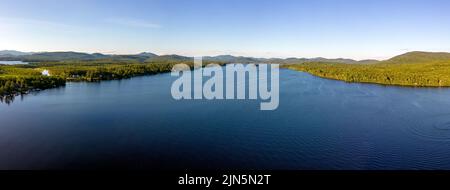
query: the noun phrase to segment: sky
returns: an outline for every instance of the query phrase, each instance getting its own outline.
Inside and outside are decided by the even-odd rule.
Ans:
[[[15,50],[31,52],[50,51],[76,51],[93,53],[122,54],[149,52],[160,54],[177,54],[189,56],[202,56],[228,54],[240,56],[268,57],[313,57],[367,59],[384,59],[410,51],[431,51],[450,52],[450,1],[446,0],[228,0],[130,0],[126,1],[110,0],[0,0],[0,49]]]

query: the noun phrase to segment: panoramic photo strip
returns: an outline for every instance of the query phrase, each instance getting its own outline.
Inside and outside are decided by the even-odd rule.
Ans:
[[[391,179],[408,175],[406,182],[419,181],[425,178],[446,178],[450,171],[450,1],[444,0],[140,0],[0,0],[0,182],[23,184],[25,179],[43,182],[73,184],[84,180],[110,184],[123,182],[128,185],[141,183],[149,188],[161,185],[165,187],[209,189],[224,188],[279,188],[284,185],[302,186],[308,183],[320,185],[334,179],[357,181],[364,178],[379,184],[378,178]],[[312,183],[318,178],[324,183]]]

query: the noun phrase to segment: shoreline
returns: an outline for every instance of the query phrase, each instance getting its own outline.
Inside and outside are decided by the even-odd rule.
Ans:
[[[366,84],[382,86],[387,87],[397,87],[408,88],[425,89],[429,88],[430,89],[440,89],[438,88],[446,89],[450,89],[450,86],[425,86],[409,85],[391,84],[380,83],[374,82],[353,81],[349,81],[333,78],[320,76],[306,71],[299,70],[287,68],[284,69],[286,69],[298,72],[302,72],[312,76],[327,80],[330,80],[342,82],[350,84]]]
[[[87,83],[107,81],[114,80],[119,80],[132,78],[137,77],[148,76],[166,73],[170,71],[163,72],[165,71],[162,71],[154,73],[143,73],[133,74],[128,77],[108,78],[87,78],[83,77],[77,78],[65,78],[63,83],[58,83],[51,86],[47,86],[39,88],[39,87],[36,88],[32,86],[27,86],[25,90],[19,88],[15,89],[10,93],[0,94],[0,101],[2,102],[13,99],[18,96],[26,95],[35,92],[39,92],[48,89],[63,87],[69,82],[76,82],[74,83],[83,82],[87,82]],[[409,88],[424,89],[428,88],[433,89],[440,89],[438,88],[446,89],[450,88],[450,85],[427,85],[405,84],[397,84],[387,83],[372,81],[360,81],[340,79],[336,77],[328,76],[321,75],[295,66],[296,65],[284,65],[279,67],[281,68],[288,69],[293,71],[306,73],[312,76],[322,78],[322,79],[339,81],[347,83],[351,83],[370,84],[383,86],[388,87],[398,87]]]
[[[315,62],[317,63],[310,63],[282,66],[284,68],[299,72],[303,72],[325,79],[342,81],[348,83],[353,83],[374,84],[386,86],[393,86],[415,88],[450,88],[450,76],[446,73],[450,73],[446,66],[450,64],[433,64],[387,64],[359,65],[328,63]]]
[[[159,73],[145,74],[139,75],[135,75],[130,77],[114,78],[109,79],[91,78],[93,79],[85,78],[66,78],[63,84],[54,85],[54,86],[46,88],[40,88],[28,87],[28,89],[24,91],[16,90],[11,93],[3,94],[0,95],[0,103],[9,103],[6,101],[10,101],[15,99],[15,97],[22,96],[30,94],[34,92],[39,92],[44,90],[57,88],[64,87],[69,83],[83,83],[81,82],[88,83],[98,83],[103,81],[107,81],[120,80],[133,78],[138,77],[150,76],[155,75],[167,73],[169,72],[161,72]]]

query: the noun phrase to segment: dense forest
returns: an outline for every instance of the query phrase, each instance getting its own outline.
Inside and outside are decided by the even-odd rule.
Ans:
[[[175,64],[183,63],[193,67],[193,60],[189,58],[175,55],[157,56],[147,53],[136,55],[105,57],[101,55],[89,55],[102,58],[87,60],[79,60],[75,59],[51,61],[32,62],[28,64],[18,65],[0,65],[0,98],[21,94],[25,94],[31,91],[64,86],[66,81],[97,81],[129,78],[134,76],[138,76],[169,72]],[[288,61],[296,64],[283,65],[287,68],[307,72],[320,77],[341,80],[349,82],[357,82],[374,83],[390,85],[445,87],[450,87],[450,53],[410,52],[382,62],[369,60],[365,61],[351,61],[345,64],[346,59],[339,59],[335,60],[327,59],[311,59],[307,60],[295,59]],[[211,63],[222,65],[227,63],[237,61],[229,56],[218,56],[214,60],[208,59],[204,60],[204,65]],[[50,76],[43,76],[41,72],[45,70],[49,71]],[[79,56],[87,56],[84,54],[75,54]],[[61,56],[61,52],[56,55]],[[66,56],[67,52],[62,54]]]
[[[27,93],[31,90],[38,90],[43,89],[52,88],[65,85],[65,81],[62,77],[44,76],[20,76],[16,77],[10,76],[5,77],[0,77],[0,95],[5,96],[3,95],[20,94]]]
[[[374,64],[345,64],[337,63],[315,62],[290,65],[284,66],[290,69],[307,72],[320,77],[345,81],[350,82],[354,82],[373,83],[391,85],[413,86],[422,87],[450,87],[450,53],[445,53],[413,52],[398,56],[391,59]]]
[[[34,90],[39,90],[57,87],[64,86],[66,81],[94,81],[120,79],[128,78],[136,76],[148,75],[160,73],[170,72],[174,65],[183,63],[193,67],[193,61],[187,60],[164,60],[143,62],[129,61],[99,60],[93,61],[68,61],[46,62],[40,62],[23,65],[0,65],[0,97],[24,94]],[[50,76],[43,76],[41,72],[45,70],[49,71]],[[204,65],[212,63],[224,64],[220,62],[211,62],[205,61]]]

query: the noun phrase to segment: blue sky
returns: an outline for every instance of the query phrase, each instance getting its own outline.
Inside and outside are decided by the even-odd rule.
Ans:
[[[151,52],[162,54],[179,54],[193,56],[227,54],[263,57],[325,57],[332,58],[341,57],[359,59],[366,59],[370,58],[383,59],[409,51],[417,50],[450,52],[450,1],[442,0],[296,0],[152,0],[141,1],[70,0],[0,0],[0,49],[11,49],[23,51],[77,51],[122,54],[128,53]]]

